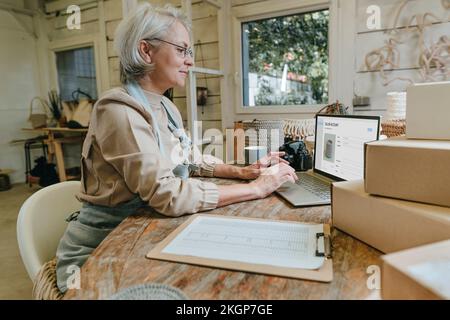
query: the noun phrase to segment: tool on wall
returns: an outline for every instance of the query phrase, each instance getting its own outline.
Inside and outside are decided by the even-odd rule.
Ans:
[[[206,105],[208,95],[207,80],[206,74],[204,74],[205,86],[205,87],[196,86],[197,98],[197,105],[202,107],[202,114],[204,114],[204,108]],[[201,65],[204,69],[204,59],[202,51],[202,44],[200,40],[198,40],[198,45],[200,56]]]

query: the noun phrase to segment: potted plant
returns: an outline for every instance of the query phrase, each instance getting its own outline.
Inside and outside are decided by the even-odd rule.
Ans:
[[[61,103],[60,98],[56,90],[52,90],[48,93],[49,99],[49,107],[54,119],[56,120],[60,127],[64,125],[64,116],[63,118]]]

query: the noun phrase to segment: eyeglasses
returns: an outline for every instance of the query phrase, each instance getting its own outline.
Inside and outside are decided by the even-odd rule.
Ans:
[[[177,52],[179,56],[185,58],[188,56],[192,58],[193,58],[193,52],[191,47],[186,48],[186,47],[181,46],[158,38],[155,38],[151,39],[143,39],[147,41],[155,40],[163,42],[171,45],[177,48],[178,49]]]

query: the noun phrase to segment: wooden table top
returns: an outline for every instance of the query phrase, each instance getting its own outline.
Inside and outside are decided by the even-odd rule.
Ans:
[[[149,250],[166,237],[190,216],[172,218],[163,216],[144,209],[124,220],[97,248],[81,269],[81,289],[72,289],[67,292],[64,299],[104,299],[122,289],[135,285],[152,282],[167,284],[179,288],[191,299],[365,299],[374,296],[374,292],[368,289],[366,283],[369,276],[366,271],[371,264],[381,266],[380,252],[336,229],[332,229],[333,243],[333,259],[334,281],[326,283],[211,268],[180,263],[152,260],[145,257]],[[208,212],[221,215],[263,218],[293,221],[322,223],[331,223],[331,206],[323,206],[303,208],[295,208],[274,194],[264,199],[244,202],[216,209]],[[207,180],[220,184],[231,184],[237,181],[216,178]]]

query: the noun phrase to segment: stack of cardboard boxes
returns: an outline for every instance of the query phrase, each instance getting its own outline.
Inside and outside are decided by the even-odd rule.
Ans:
[[[382,295],[384,299],[450,299],[450,240],[447,240],[394,253],[383,256],[382,283]]]
[[[450,239],[450,82],[438,83],[417,85],[407,88],[407,103],[406,137],[398,137],[367,143],[365,147],[365,179],[360,181],[333,183],[332,198],[333,226],[386,253],[390,253]],[[428,257],[423,263],[433,263],[438,260],[448,267],[447,273],[450,273],[450,240],[440,244],[414,249],[385,256],[382,278],[382,298],[442,297],[450,298],[444,294],[416,284],[422,282],[414,278],[406,269],[415,268],[410,263],[397,263],[406,257],[415,255],[414,250],[418,250],[416,254]],[[412,286],[399,286],[400,277],[394,275],[401,274],[415,283],[416,287],[434,293],[427,296],[423,293],[411,293]]]

